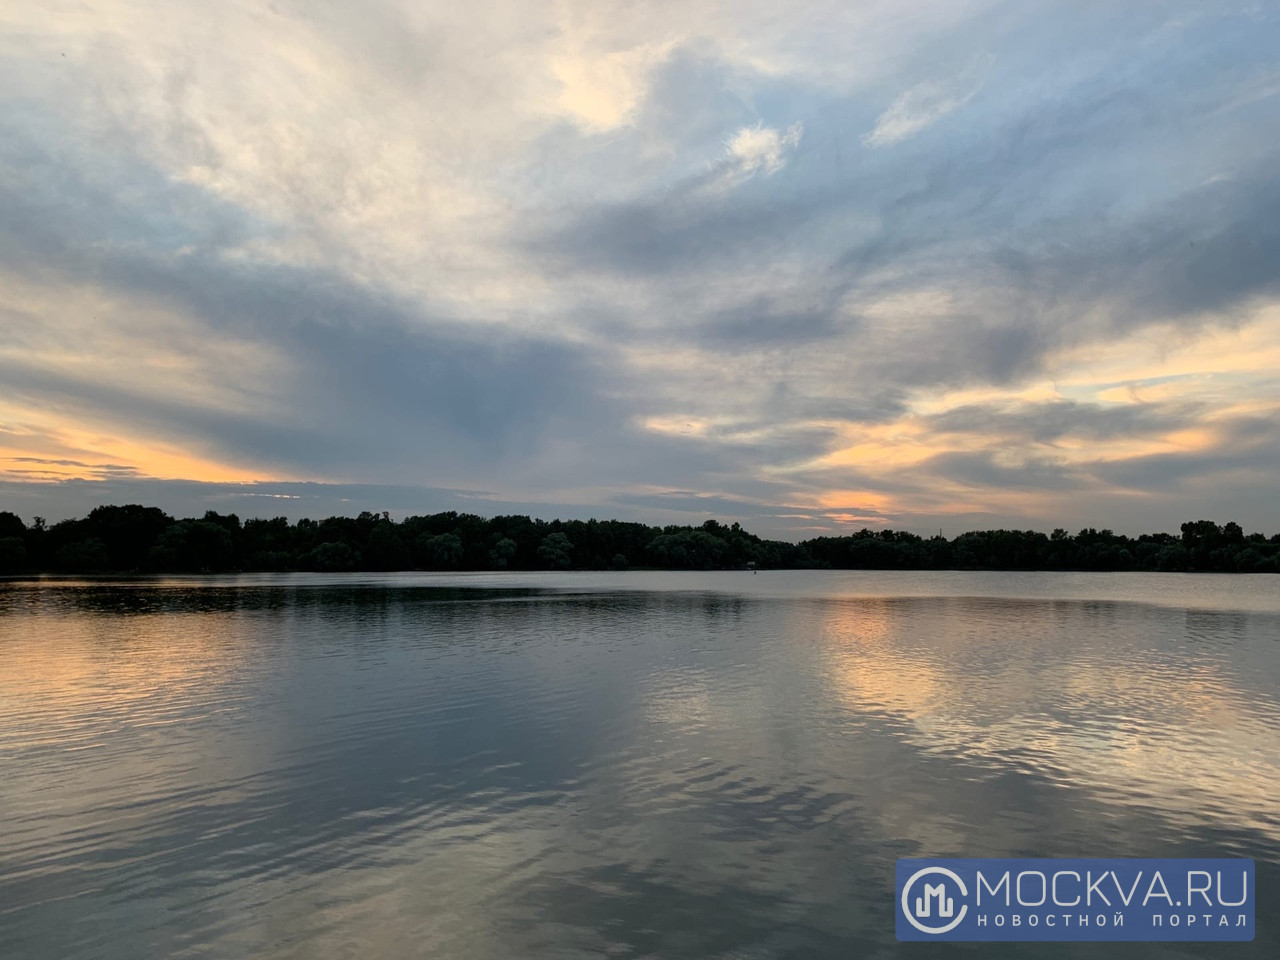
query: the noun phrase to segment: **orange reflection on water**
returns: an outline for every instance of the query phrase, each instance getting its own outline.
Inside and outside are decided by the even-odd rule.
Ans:
[[[249,639],[233,627],[234,613],[170,613],[163,616],[92,617],[74,613],[29,620],[39,631],[8,639],[0,648],[0,751],[7,747],[48,745],[70,750],[94,747],[100,737],[122,723],[134,727],[187,721],[200,704],[216,700],[225,707],[225,686],[246,668]]]
[[[938,629],[936,636],[921,632],[921,617],[903,615],[911,600],[860,599],[827,604],[824,618],[825,668],[834,694],[853,714],[885,716],[902,725],[904,736],[920,749],[984,767],[1012,768],[1131,805],[1138,796],[1163,814],[1257,829],[1280,837],[1280,744],[1273,733],[1280,723],[1280,708],[1274,699],[1251,696],[1215,662],[1129,645],[1119,621],[1114,630],[1082,628],[1081,613],[1064,604],[1043,604],[1035,617],[1027,604],[1010,604],[1009,625],[1059,622],[1039,637],[1024,637],[1000,629],[999,601],[955,599],[914,602]]]

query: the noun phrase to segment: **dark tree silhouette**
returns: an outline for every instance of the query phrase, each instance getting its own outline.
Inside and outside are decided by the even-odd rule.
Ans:
[[[1154,533],[1131,538],[1106,529],[1084,528],[1074,535],[1059,527],[1049,534],[1028,530],[977,530],[948,539],[938,536],[926,538],[904,531],[864,529],[850,535],[817,537],[797,544],[762,539],[739,526],[710,519],[698,526],[655,526],[612,520],[544,520],[521,516],[482,517],[453,511],[395,521],[386,513],[290,522],[285,518],[240,520],[239,516],[208,511],[202,517],[177,520],[155,507],[99,506],[83,519],[66,520],[49,527],[38,517],[28,526],[13,512],[0,512],[0,575],[46,571],[71,573],[263,571],[625,569],[636,563],[653,568],[697,570],[755,568],[1075,570],[1280,573],[1280,535],[1246,534],[1240,524],[1201,520],[1182,524],[1180,534]]]

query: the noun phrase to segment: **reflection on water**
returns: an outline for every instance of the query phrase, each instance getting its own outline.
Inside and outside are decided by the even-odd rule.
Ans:
[[[893,941],[891,871],[896,856],[1252,856],[1258,863],[1258,940],[1230,947],[1234,956],[1275,956],[1280,841],[1280,578],[1129,578],[1120,600],[1113,577],[1068,577],[1058,598],[1048,577],[809,573],[798,575],[304,578],[0,583],[0,957],[854,957],[945,952]],[[950,946],[968,955],[1199,956],[1207,948],[1174,944],[1012,946]]]
[[[823,627],[835,695],[857,714],[885,714],[911,725],[904,737],[923,750],[940,752],[998,773],[1012,767],[1133,806],[1145,802],[1159,815],[1188,829],[1211,822],[1225,828],[1249,827],[1274,836],[1280,826],[1280,712],[1275,685],[1261,695],[1235,673],[1240,653],[1230,644],[1246,641],[1249,618],[1240,615],[1161,611],[1130,604],[1077,604],[974,599],[943,601],[868,600],[827,606]],[[1023,635],[995,643],[990,632],[997,623]],[[921,636],[918,629],[923,621],[934,621],[948,635]],[[913,612],[903,608],[924,605],[934,610]],[[1182,643],[1168,642],[1180,632]]]

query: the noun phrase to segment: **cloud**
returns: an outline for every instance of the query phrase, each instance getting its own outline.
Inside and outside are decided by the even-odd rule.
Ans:
[[[1115,406],[1059,399],[1047,402],[1010,404],[966,404],[923,419],[929,432],[971,434],[1000,438],[1006,442],[1030,441],[1043,444],[1049,444],[1071,438],[1090,440],[1108,440],[1167,433],[1184,427],[1204,410],[1201,405],[1134,403]]]
[[[988,54],[975,60],[957,75],[945,81],[931,80],[919,83],[899,95],[876,119],[872,130],[864,136],[862,142],[872,148],[891,146],[914,136],[966,104],[980,92],[995,61],[995,56]]]
[[[1088,519],[1099,524],[1199,512],[1215,480],[1263,526],[1274,519],[1249,440],[1225,429],[1280,408],[1272,370],[1280,358],[1280,191],[1276,186],[1274,24],[1248,6],[1078,9],[1051,2],[1016,12],[988,3],[804,3],[782,22],[767,2],[612,8],[572,1],[549,10],[497,0],[438,10],[381,1],[158,15],[145,2],[16,14],[0,32],[0,104],[0,453],[10,474],[69,498],[70,483],[319,481],[391,490],[483,490],[505,501],[603,512],[674,490],[756,516],[774,532],[874,518],[932,527],[934,518]],[[1168,26],[1180,12],[1199,14],[1194,31]]]
[[[871,147],[889,146],[907,139],[951,113],[969,101],[976,91],[962,93],[931,83],[924,83],[910,89],[899,96],[876,120],[874,127],[863,139],[865,144]]]
[[[593,54],[578,50],[553,56],[551,69],[563,86],[558,102],[565,111],[590,132],[604,132],[628,122],[642,103],[644,91],[650,72],[670,52],[665,46],[645,44],[633,49]]]
[[[1272,417],[1241,416],[1212,423],[1208,432],[1208,442],[1201,448],[1189,451],[1165,452],[1136,456],[1098,465],[1095,472],[1110,482],[1140,490],[1176,488],[1196,479],[1213,479],[1242,474],[1252,474],[1258,481],[1280,469],[1280,430]]]
[[[785,153],[799,145],[803,133],[803,125],[796,122],[783,131],[758,125],[739,129],[729,140],[726,147],[731,169],[735,176],[750,176],[760,171],[769,176],[780,170],[786,164]]]

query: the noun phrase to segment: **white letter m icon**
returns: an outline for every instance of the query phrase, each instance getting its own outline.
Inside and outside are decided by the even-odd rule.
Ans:
[[[936,899],[938,910],[938,916],[942,918],[949,918],[953,915],[954,907],[953,899],[945,896],[945,884],[941,883],[935,885],[924,884],[924,898],[917,897],[915,913],[918,918],[929,918],[931,914],[931,902]]]

